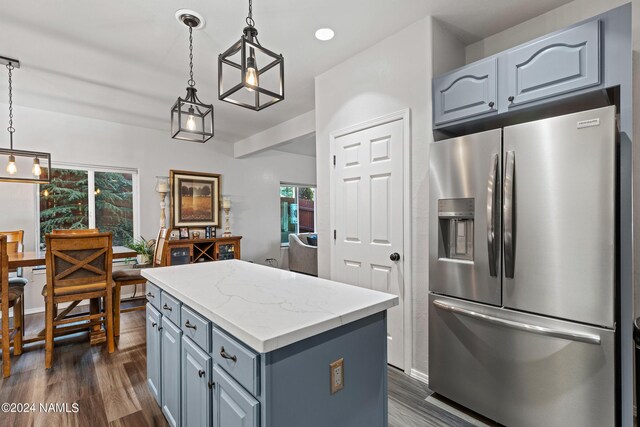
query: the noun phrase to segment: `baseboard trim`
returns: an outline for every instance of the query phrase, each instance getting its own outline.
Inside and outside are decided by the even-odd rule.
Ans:
[[[429,379],[428,374],[423,373],[414,369],[411,369],[409,375],[413,378],[418,380],[428,385],[429,383]]]

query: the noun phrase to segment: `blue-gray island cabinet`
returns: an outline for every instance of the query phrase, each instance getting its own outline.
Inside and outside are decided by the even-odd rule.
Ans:
[[[387,426],[387,390],[386,359],[387,349],[386,310],[398,304],[397,296],[236,260],[188,265],[142,270],[148,280],[146,316],[148,386],[171,426],[257,427],[332,426],[364,427]]]

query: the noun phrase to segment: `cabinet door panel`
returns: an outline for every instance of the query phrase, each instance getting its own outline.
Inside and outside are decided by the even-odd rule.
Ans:
[[[201,349],[189,338],[183,336],[182,341],[182,425],[185,427],[194,427],[209,426],[211,422],[211,391],[209,387],[211,380],[211,357]]]
[[[162,374],[161,378],[162,388],[162,410],[167,420],[172,427],[180,426],[181,389],[181,330],[177,327],[165,316],[163,316],[161,335],[161,366]]]
[[[160,332],[161,324],[161,314],[149,303],[146,304],[146,337],[147,345],[146,349],[147,353],[147,382],[150,390],[158,404],[161,405],[161,387],[160,383],[161,373],[161,336]]]
[[[213,377],[215,384],[215,396],[214,427],[259,427],[259,402],[245,390],[218,366],[216,365],[213,370]]]
[[[599,20],[594,20],[538,41],[523,46],[507,52],[507,81],[509,107],[565,93],[600,84],[600,41]]]
[[[475,63],[434,79],[433,83],[434,117],[436,125],[476,116],[497,113],[497,58],[493,57]]]

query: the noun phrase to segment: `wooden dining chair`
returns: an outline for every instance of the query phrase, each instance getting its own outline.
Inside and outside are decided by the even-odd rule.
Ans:
[[[0,236],[6,236],[7,246],[7,253],[22,253],[24,250],[23,240],[24,236],[24,230],[15,230],[13,231],[6,231],[0,232]],[[9,274],[14,273],[17,275],[9,278],[9,286],[23,286],[27,284],[28,280],[22,277],[22,268],[16,268],[14,269],[9,269]]]
[[[6,378],[10,376],[10,349],[11,343],[13,340],[14,355],[20,355],[22,351],[24,306],[23,302],[24,290],[22,286],[9,286],[8,249],[7,236],[3,235],[0,238],[0,301],[2,318],[1,320],[2,326],[1,330],[3,373],[3,377]],[[9,309],[13,307],[14,317],[14,325],[12,329],[10,326]]]
[[[144,305],[125,309],[121,309],[121,290],[122,286],[133,286],[141,284],[146,284],[147,279],[142,276],[140,268],[131,268],[118,270],[113,272],[114,287],[114,291],[113,295],[114,301],[113,305],[114,309],[114,334],[116,337],[120,335],[120,314],[127,312],[139,310],[146,310]],[[166,265],[166,256],[168,236],[169,232],[166,228],[160,228],[156,241],[152,263],[150,267],[157,267]]]
[[[45,301],[45,368],[51,368],[53,359],[54,335],[89,327],[93,328],[101,324],[105,324],[107,345],[109,354],[114,351],[112,294],[112,233],[86,233],[82,235],[58,234],[47,234],[45,238],[47,250],[46,257],[46,270],[47,282],[42,291]],[[71,314],[66,309],[63,315],[56,315],[53,305],[68,302],[75,306],[83,300],[94,300],[99,298],[105,302],[96,312]]]

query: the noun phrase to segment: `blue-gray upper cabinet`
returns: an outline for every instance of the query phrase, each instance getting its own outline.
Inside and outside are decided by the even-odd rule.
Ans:
[[[166,315],[162,317],[161,342],[161,363],[162,411],[171,427],[179,426],[181,421],[180,415],[181,403],[181,339],[182,331],[169,320]]]
[[[147,380],[149,388],[158,404],[161,405],[161,384],[160,386],[161,373],[161,315],[150,303],[146,303],[146,325],[147,345],[146,349],[147,353]]]
[[[182,427],[199,427],[211,425],[212,406],[211,389],[213,385],[211,381],[211,357],[196,345],[190,337],[183,336],[182,343]]]
[[[221,368],[216,364],[213,369],[213,381],[215,382],[214,405],[214,427],[227,427],[231,426],[254,427],[259,427],[259,402],[234,380]]]
[[[469,65],[444,75],[434,78],[433,82],[434,114],[435,125],[451,122],[475,116],[494,114],[498,111],[497,106],[497,57],[492,57]]]
[[[600,84],[601,79],[600,42],[600,20],[594,20],[506,52],[507,72],[507,106],[512,107],[525,103],[550,97]]]

